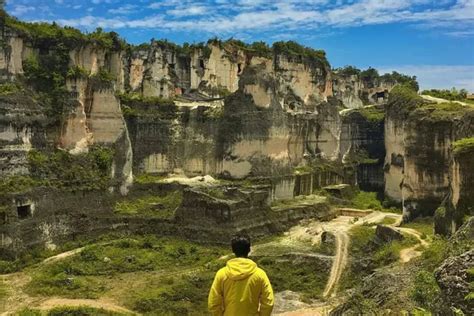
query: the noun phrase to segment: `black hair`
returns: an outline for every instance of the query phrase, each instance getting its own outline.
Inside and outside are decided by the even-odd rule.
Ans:
[[[232,250],[236,256],[237,257],[247,257],[249,252],[250,252],[250,246],[251,244],[249,236],[245,235],[237,235],[232,238],[231,243]]]

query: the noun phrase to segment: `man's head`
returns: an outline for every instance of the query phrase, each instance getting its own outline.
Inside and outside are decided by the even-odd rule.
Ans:
[[[249,237],[245,235],[237,235],[232,238],[231,242],[232,250],[236,256],[237,257],[241,257],[246,258],[248,255],[250,251],[250,247],[251,243]]]

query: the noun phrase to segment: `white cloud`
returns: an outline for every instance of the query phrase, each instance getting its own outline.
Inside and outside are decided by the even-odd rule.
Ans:
[[[209,13],[210,9],[204,6],[186,6],[184,7],[180,7],[170,10],[167,11],[167,14],[177,17],[194,16],[203,15]]]
[[[33,12],[37,9],[33,6],[17,5],[12,8],[14,9],[9,12],[14,16],[19,16],[26,15],[24,14],[31,12]]]
[[[381,73],[396,71],[406,74],[417,76],[421,89],[429,89],[434,88],[439,89],[444,88],[448,89],[455,87],[459,89],[464,88],[474,93],[474,65],[402,65],[400,66],[388,66],[376,67],[379,71]]]
[[[138,7],[137,5],[127,4],[116,8],[110,9],[107,11],[111,14],[122,15],[130,14],[136,12],[137,12]]]
[[[144,2],[140,5],[128,4],[115,0],[90,0],[95,4],[123,3],[123,5],[108,10],[108,14],[124,16],[119,19],[99,16],[95,17],[89,16],[60,21],[64,24],[82,26],[84,20],[122,28],[159,28],[163,30],[179,29],[186,31],[200,30],[200,31],[224,36],[257,30],[261,32],[271,31],[280,33],[296,30],[304,31],[317,30],[323,28],[342,28],[366,25],[394,23],[409,23],[420,27],[437,29],[444,34],[452,36],[472,36],[474,25],[474,0],[443,0],[439,1],[425,0],[340,0],[336,1],[322,0],[207,0],[168,0]],[[149,15],[137,20],[132,19],[126,15],[146,7],[153,10]],[[89,25],[85,27],[94,27],[100,25]],[[160,18],[155,18],[158,14]]]

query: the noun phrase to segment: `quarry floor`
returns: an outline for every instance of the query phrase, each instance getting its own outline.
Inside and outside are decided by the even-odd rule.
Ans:
[[[311,256],[330,257],[332,262],[329,276],[321,299],[309,303],[301,300],[298,293],[286,291],[276,293],[276,301],[274,315],[286,316],[325,315],[340,302],[343,297],[338,291],[338,285],[344,270],[348,262],[348,254],[350,242],[350,228],[359,225],[375,225],[382,222],[387,218],[393,219],[393,223],[388,225],[401,232],[414,236],[419,240],[419,244],[402,250],[400,254],[400,263],[402,264],[421,254],[417,249],[420,245],[426,246],[427,242],[421,238],[421,233],[414,229],[399,227],[402,218],[400,214],[375,211],[365,211],[350,209],[340,209],[340,216],[328,222],[321,222],[310,220],[304,221],[290,229],[279,238],[265,241],[254,246],[251,255],[256,256],[263,254],[268,255],[276,249],[280,249],[286,254]],[[27,271],[0,276],[0,278],[8,289],[7,297],[0,306],[1,315],[13,315],[26,307],[46,311],[59,306],[68,306],[72,307],[85,306],[104,309],[108,311],[129,314],[138,314],[123,306],[117,299],[121,293],[135,286],[152,275],[163,274],[169,275],[174,274],[180,275],[192,272],[192,268],[174,271],[161,271],[125,273],[110,280],[113,289],[105,295],[95,299],[69,299],[57,297],[51,297],[31,296],[24,291],[25,286],[32,280]],[[323,232],[330,232],[335,238],[335,250],[333,256],[309,251],[304,247],[309,244],[316,246],[321,243],[321,236]],[[79,254],[86,248],[82,247],[56,255],[45,260],[32,269],[36,269]]]

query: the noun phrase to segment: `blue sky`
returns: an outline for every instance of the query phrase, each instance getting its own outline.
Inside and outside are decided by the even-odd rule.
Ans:
[[[422,88],[449,88],[454,86],[474,91],[474,0],[315,0],[161,0],[7,0],[6,8],[9,13],[23,20],[36,21],[55,21],[63,25],[70,25],[89,32],[99,26],[107,30],[114,30],[132,43],[148,42],[152,38],[165,38],[177,43],[205,41],[214,36],[226,39],[232,37],[249,42],[260,40],[270,43],[280,40],[294,40],[311,47],[326,50],[330,62],[333,68],[351,64],[363,69],[370,66],[386,71],[396,70],[418,76]]]

